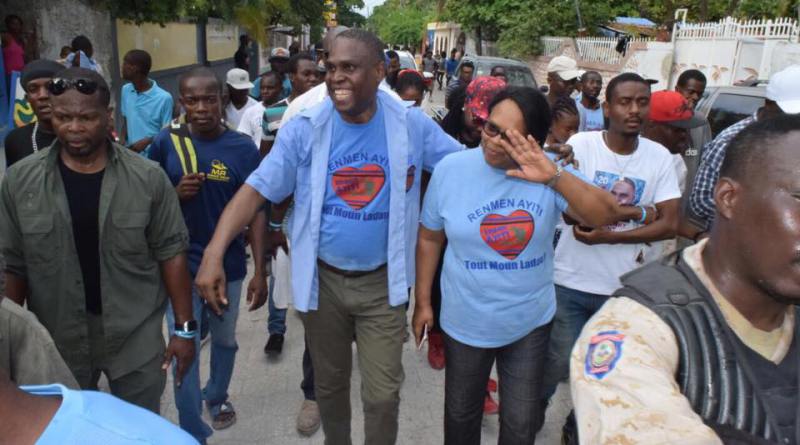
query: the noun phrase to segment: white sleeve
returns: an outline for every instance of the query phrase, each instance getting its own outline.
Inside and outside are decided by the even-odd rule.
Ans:
[[[572,351],[570,369],[571,390],[581,442],[589,444],[613,443],[707,445],[723,443],[692,409],[687,399],[682,395],[674,377],[678,364],[678,344],[673,332],[653,311],[630,299],[622,297],[610,299],[586,324]]]

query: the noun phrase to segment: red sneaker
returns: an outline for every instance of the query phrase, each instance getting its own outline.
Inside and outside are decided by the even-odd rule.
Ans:
[[[430,332],[428,339],[428,361],[431,367],[436,370],[442,370],[445,366],[445,358],[443,340],[440,332]]]
[[[499,410],[499,404],[492,399],[491,393],[487,391],[484,402],[484,407],[483,409],[484,415],[493,415],[498,414]]]

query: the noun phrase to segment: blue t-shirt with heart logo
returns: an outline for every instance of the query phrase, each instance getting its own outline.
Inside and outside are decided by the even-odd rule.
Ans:
[[[333,113],[333,131],[327,169],[327,181],[321,219],[318,257],[325,262],[340,269],[354,271],[366,271],[376,269],[387,262],[390,188],[389,162],[383,111],[379,104],[377,110],[367,124],[353,124],[344,121],[338,112]]]
[[[552,188],[507,176],[505,170],[493,168],[485,162],[482,147],[449,155],[437,165],[425,196],[421,218],[422,225],[430,230],[443,230],[448,240],[441,279],[442,304],[440,320],[442,329],[450,336],[460,342],[474,347],[493,348],[510,344],[551,321],[555,313],[556,302],[553,280],[553,239],[556,226],[567,206],[566,200]],[[572,167],[568,171],[579,176]]]

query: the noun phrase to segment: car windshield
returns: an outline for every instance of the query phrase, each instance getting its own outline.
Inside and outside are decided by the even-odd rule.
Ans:
[[[486,76],[490,75],[491,69],[496,66],[502,66],[505,70],[508,84],[514,86],[519,86],[537,88],[532,74],[529,69],[525,67],[492,63],[478,62],[478,76]]]
[[[411,69],[416,70],[416,65],[414,59],[407,54],[405,53],[398,53],[399,58],[401,67],[401,69]]]

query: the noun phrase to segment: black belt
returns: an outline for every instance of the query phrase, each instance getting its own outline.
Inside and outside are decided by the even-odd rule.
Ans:
[[[343,276],[349,278],[355,278],[362,277],[381,270],[388,266],[384,264],[372,270],[366,271],[357,271],[345,270],[337,268],[327,263],[320,259],[318,259],[317,262],[320,267],[332,272],[338,275]]]

